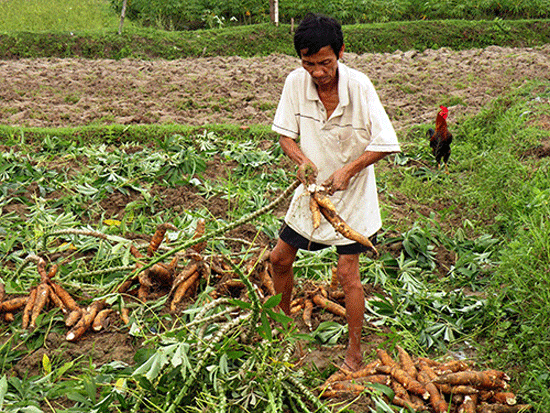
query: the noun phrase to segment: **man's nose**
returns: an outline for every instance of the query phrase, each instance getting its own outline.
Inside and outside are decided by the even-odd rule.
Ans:
[[[323,72],[322,67],[318,66],[316,68],[315,66],[312,72],[312,76],[315,77],[319,77],[323,76]]]

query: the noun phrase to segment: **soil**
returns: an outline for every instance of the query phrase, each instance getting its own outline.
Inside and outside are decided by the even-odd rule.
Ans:
[[[286,75],[300,63],[297,58],[281,54],[255,58],[227,57],[186,59],[171,61],[54,59],[0,61],[0,78],[6,80],[0,90],[0,124],[27,127],[69,127],[96,124],[137,124],[170,123],[197,125],[224,123],[245,126],[255,124],[270,125]],[[450,124],[478,112],[494,98],[533,79],[550,79],[550,44],[540,48],[511,48],[493,47],[460,51],[446,49],[358,55],[346,53],[343,60],[346,64],[367,74],[372,80],[404,146],[406,130],[415,125],[433,122],[440,104],[448,102]],[[66,342],[62,336],[50,332],[42,347],[16,362],[13,372],[22,376],[40,374],[43,353],[52,351],[54,356],[72,359],[82,356],[92,359],[97,366],[116,360],[132,364],[134,354],[139,345],[122,326],[112,326],[107,332],[87,335],[76,344]],[[320,371],[342,361],[344,346],[326,347],[312,347],[303,363],[314,366]],[[166,206],[193,208],[204,200],[187,188],[160,188]],[[135,194],[112,199],[104,207],[110,217],[116,218]],[[364,340],[367,354],[384,339],[374,327],[369,327]],[[404,217],[412,211],[422,213],[422,207],[407,199],[394,199],[395,204],[408,206],[394,209]],[[215,216],[224,218],[228,209],[223,200],[213,198],[208,206]],[[244,227],[228,235],[251,240],[256,234],[255,228]],[[451,266],[453,258],[447,251],[438,251],[442,271]],[[537,153],[525,155],[548,156],[550,146],[546,141]],[[314,327],[327,318],[319,312],[314,318]],[[206,173],[215,176],[218,172],[214,163]],[[550,126],[549,118],[539,119],[539,124]]]
[[[198,125],[223,123],[243,125],[258,124],[270,125],[286,75],[299,64],[298,58],[276,54],[265,57],[245,58],[238,57],[192,58],[170,61],[55,59],[26,59],[0,62],[0,78],[6,80],[0,90],[0,124],[33,127],[65,127],[94,124],[133,124],[172,123]],[[514,48],[492,47],[459,51],[446,49],[400,52],[389,54],[345,54],[343,62],[367,74],[373,82],[399,134],[415,125],[434,121],[440,103],[446,102],[450,112],[448,121],[452,123],[476,112],[494,98],[530,79],[549,78],[550,44],[540,48]]]

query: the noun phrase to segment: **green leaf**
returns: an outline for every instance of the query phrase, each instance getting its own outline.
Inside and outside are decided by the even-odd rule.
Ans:
[[[276,294],[278,295],[272,296],[267,300],[263,306],[263,307],[267,309],[271,309],[275,307],[280,303],[282,296],[281,294]]]
[[[395,395],[394,391],[389,387],[385,385],[377,383],[370,383],[369,386],[370,387],[379,391],[383,394],[388,397],[389,400],[393,400],[393,399]]]
[[[133,372],[132,376],[144,375],[150,381],[154,380],[159,374],[162,368],[168,363],[168,359],[164,351],[157,351],[143,364]]]
[[[243,351],[229,351],[225,354],[231,359],[239,359],[245,355],[247,353]]]
[[[42,410],[35,406],[27,406],[21,410],[21,412],[26,413],[44,413],[43,410]]]
[[[232,299],[228,300],[230,304],[237,306],[243,309],[250,309],[252,308],[252,304],[248,302],[246,302],[239,300],[235,299]]]
[[[1,379],[0,380],[0,411],[4,411],[2,410],[4,402],[4,398],[7,392],[8,387],[7,382],[6,375],[3,375]]]
[[[267,309],[269,310],[264,311],[276,322],[286,326],[294,320],[290,317],[285,315],[284,313],[271,310]]]
[[[66,393],[66,397],[70,400],[81,403],[88,406],[90,405],[90,401],[81,394],[76,392]]]
[[[259,328],[259,332],[262,337],[269,340],[272,340],[273,336],[272,338],[271,327],[269,321],[265,312],[261,312],[261,327]]]

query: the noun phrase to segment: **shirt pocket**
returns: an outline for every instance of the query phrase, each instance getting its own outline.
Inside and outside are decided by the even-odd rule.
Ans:
[[[327,145],[327,149],[330,149],[334,154],[334,158],[342,165],[357,159],[365,150],[368,144],[367,132],[363,130],[354,129],[352,124],[339,126],[334,125],[329,129],[327,128],[325,137]]]

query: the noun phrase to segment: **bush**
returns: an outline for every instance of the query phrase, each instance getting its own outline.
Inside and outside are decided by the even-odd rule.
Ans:
[[[443,19],[492,20],[496,18],[515,19],[546,18],[550,16],[550,0],[527,0],[523,1],[511,0],[465,0],[460,2],[452,0],[337,0],[328,2],[316,0],[304,0],[297,2],[286,0],[279,3],[279,17],[281,23],[290,23],[292,19],[299,21],[310,11],[320,12],[334,17],[344,24],[352,24],[410,20]],[[128,6],[128,17],[139,21],[145,25],[170,30],[183,30],[203,28],[216,28],[231,24],[255,24],[269,21],[269,4],[267,0],[189,0],[185,1],[175,0],[132,0]],[[120,11],[122,0],[110,0],[116,10]]]

